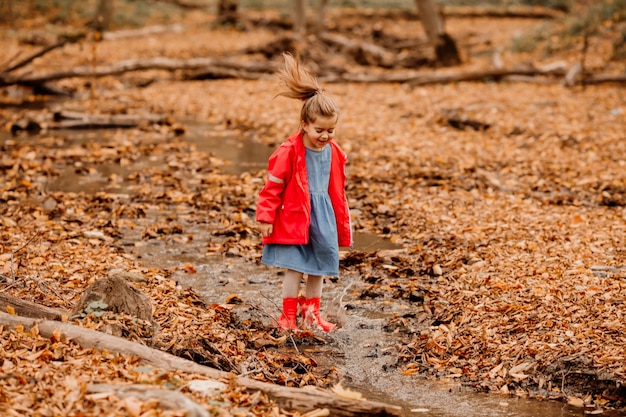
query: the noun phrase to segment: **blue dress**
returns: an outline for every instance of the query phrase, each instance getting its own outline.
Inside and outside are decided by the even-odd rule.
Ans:
[[[268,244],[263,247],[262,264],[290,269],[310,275],[325,276],[339,276],[339,252],[336,219],[328,192],[332,152],[330,146],[326,146],[320,151],[313,150],[306,148],[306,163],[311,205],[311,219],[309,244],[303,245]]]

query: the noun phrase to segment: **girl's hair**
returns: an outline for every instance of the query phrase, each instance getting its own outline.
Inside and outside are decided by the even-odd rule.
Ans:
[[[338,106],[334,100],[326,95],[318,83],[316,78],[308,69],[304,67],[290,54],[286,52],[283,55],[285,62],[285,66],[278,74],[281,84],[287,89],[278,93],[277,96],[283,96],[298,99],[304,101],[300,116],[301,120],[307,123],[314,122],[318,116],[327,117],[339,116],[339,110]]]

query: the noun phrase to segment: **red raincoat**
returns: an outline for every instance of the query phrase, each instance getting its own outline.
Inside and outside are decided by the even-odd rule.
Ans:
[[[309,240],[309,234],[311,206],[306,165],[306,151],[302,138],[302,132],[298,131],[293,134],[270,156],[268,164],[268,179],[258,198],[256,217],[257,222],[273,224],[273,230],[271,235],[263,238],[263,244],[307,244]],[[334,210],[337,226],[339,246],[348,247],[352,246],[352,235],[349,209],[345,191],[346,176],[345,175],[346,155],[335,141],[331,139],[330,144],[332,152],[332,157],[328,192]]]

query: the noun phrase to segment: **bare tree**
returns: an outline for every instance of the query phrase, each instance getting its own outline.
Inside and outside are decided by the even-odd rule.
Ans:
[[[113,16],[114,6],[114,0],[99,0],[98,7],[92,25],[96,30],[100,31],[104,31],[109,29],[111,25]]]
[[[320,32],[322,31],[324,26],[325,16],[328,0],[320,0],[318,14],[317,25],[316,29],[319,33]]]
[[[13,7],[13,0],[8,0],[6,6],[8,9],[6,15],[1,18],[0,17],[0,21],[5,21],[10,23],[12,28],[14,24]]]
[[[238,2],[235,0],[219,0],[218,4],[217,13],[217,20],[220,25],[231,25],[236,26],[239,22]]]
[[[416,4],[419,14],[420,19],[430,43],[434,49],[436,62],[441,65],[446,66],[451,66],[461,64],[460,56],[454,40],[446,33],[444,25],[444,19],[439,6],[435,0],[416,0]],[[306,14],[307,4],[306,0],[294,0],[294,30],[301,39],[306,34]],[[324,24],[327,0],[321,0],[319,4],[317,24],[316,30],[322,33]]]
[[[416,0],[416,4],[419,14],[420,20],[423,26],[429,41],[434,46],[436,62],[444,66],[450,66],[457,65],[461,62],[458,50],[454,41],[445,31],[443,16],[439,6],[435,0]]]
[[[294,31],[298,37],[302,39],[306,33],[306,18],[307,0],[294,0]]]

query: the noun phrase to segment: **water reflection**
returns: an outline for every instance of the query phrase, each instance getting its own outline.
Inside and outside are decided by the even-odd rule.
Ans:
[[[226,162],[220,169],[227,174],[234,175],[265,169],[273,148],[256,141],[253,134],[243,134],[239,132],[217,130],[206,124],[193,123],[186,126],[186,132],[181,139],[194,145],[198,151],[206,153]],[[92,194],[102,190],[115,194],[130,194],[129,184],[124,181],[124,177],[132,173],[141,172],[163,165],[161,160],[144,157],[123,165],[117,162],[108,162],[89,167],[83,166],[79,163],[72,169],[67,169],[56,179],[47,186],[50,191],[81,192]],[[65,143],[82,144],[100,140],[97,134],[103,131],[56,131],[60,135],[71,136],[72,140]],[[17,140],[25,140],[24,137]]]
[[[188,123],[186,126],[187,129],[184,138],[185,141],[195,144],[199,151],[209,153],[227,162],[223,169],[227,174],[237,175],[247,172],[252,172],[261,170],[266,168],[268,159],[274,149],[255,140],[254,133],[247,133],[243,134],[239,132],[218,130],[210,129],[206,124]]]
[[[124,167],[117,164],[102,164],[86,173],[78,173],[76,169],[64,171],[61,175],[50,183],[48,187],[49,191],[60,191],[65,192],[93,194],[101,191],[105,191],[114,194],[128,194],[132,192],[128,183],[122,179],[131,173],[148,169],[157,163],[150,164],[143,162],[132,166]]]

